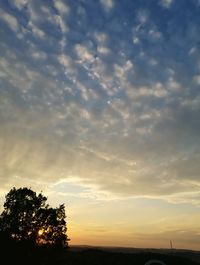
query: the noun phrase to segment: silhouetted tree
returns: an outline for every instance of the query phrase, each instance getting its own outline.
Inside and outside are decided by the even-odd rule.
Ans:
[[[46,205],[47,198],[40,193],[38,195],[30,189],[26,188],[18,188],[20,189],[13,188],[6,196],[6,200],[4,204],[4,209],[0,216],[0,233],[6,235],[10,238],[14,239],[18,241],[25,241],[34,244],[67,245],[68,239],[66,233],[67,230],[65,218],[65,208],[63,204],[56,208],[51,208],[47,203]]]
[[[63,204],[56,208],[50,208],[40,209],[38,212],[38,222],[41,229],[38,231],[39,235],[37,242],[39,244],[45,244],[47,243],[55,245],[61,245],[65,244],[68,240],[66,236],[66,231],[67,231],[65,219],[65,208]]]

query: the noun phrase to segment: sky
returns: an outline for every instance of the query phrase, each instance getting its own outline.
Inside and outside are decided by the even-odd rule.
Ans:
[[[87,0],[1,0],[0,5],[0,206],[2,210],[6,194],[13,187],[28,187],[47,196],[50,204],[54,206],[65,203],[68,227],[68,235],[71,239],[70,244],[109,246],[170,248],[170,239],[175,248],[200,249],[200,15],[200,0]]]

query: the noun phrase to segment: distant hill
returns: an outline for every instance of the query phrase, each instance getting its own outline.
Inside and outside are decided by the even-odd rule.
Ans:
[[[94,251],[104,251],[110,253],[117,253],[130,254],[134,254],[138,257],[140,256],[151,255],[156,257],[157,256],[165,256],[170,257],[170,259],[176,258],[180,258],[192,262],[190,261],[196,262],[193,264],[200,264],[200,251],[191,250],[185,249],[158,249],[150,248],[152,249],[146,248],[137,248],[117,247],[109,247],[95,246],[79,245],[75,245],[70,247],[70,251],[75,252]],[[189,264],[191,265],[191,263],[187,263]]]

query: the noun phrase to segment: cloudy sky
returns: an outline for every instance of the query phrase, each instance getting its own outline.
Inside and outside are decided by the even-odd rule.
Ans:
[[[72,244],[107,245],[142,247],[168,247],[171,239],[175,248],[184,248],[199,249],[200,243],[200,18],[200,1],[196,0],[47,0],[1,0],[0,5],[0,196],[1,210],[5,195],[13,186],[20,187],[27,186],[48,196],[49,203],[55,205],[65,203],[68,217],[68,232]]]

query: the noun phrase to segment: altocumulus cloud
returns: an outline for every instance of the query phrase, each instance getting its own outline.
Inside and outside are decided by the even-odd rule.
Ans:
[[[175,1],[170,0],[146,1],[42,1],[10,0],[1,2],[0,17],[0,53],[1,57],[0,66],[0,175],[2,192],[11,184],[20,184],[23,179],[44,185],[75,177],[85,185],[94,185],[100,190],[122,197],[158,197],[173,202],[187,201],[194,203],[199,200],[200,144],[200,100],[199,87],[200,65],[199,40],[199,7],[196,1]]]

